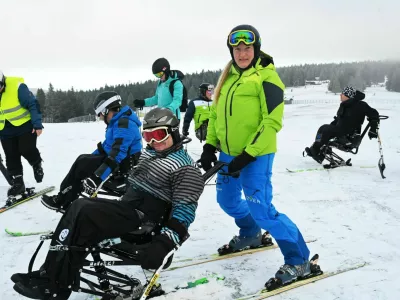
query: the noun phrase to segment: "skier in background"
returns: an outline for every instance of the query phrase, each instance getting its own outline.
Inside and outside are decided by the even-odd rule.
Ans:
[[[195,126],[194,128],[196,137],[202,142],[206,140],[208,122],[210,113],[210,109],[212,102],[212,96],[214,92],[214,85],[207,83],[202,83],[199,87],[199,94],[198,98],[193,99],[189,102],[187,111],[186,111],[184,119],[183,130],[182,128],[183,135],[188,136],[190,132],[188,132],[190,125],[191,121],[194,120]]]
[[[40,106],[37,100],[24,82],[24,79],[19,77],[6,77],[0,70],[0,136],[1,142],[5,155],[7,169],[12,180],[12,184],[7,193],[8,196],[16,196],[25,192],[25,186],[23,178],[23,168],[21,160],[21,156],[25,158],[33,168],[34,177],[37,183],[42,182],[44,174],[42,166],[42,159],[36,144],[38,138],[42,133],[43,127]]]
[[[366,116],[371,125],[368,135],[370,139],[378,137],[379,122],[379,114],[377,110],[370,107],[367,103],[363,101],[365,94],[357,90],[352,86],[345,87],[340,95],[340,105],[336,115],[331,123],[323,125],[319,128],[314,142],[310,147],[306,147],[305,150],[306,154],[311,157],[320,164],[322,163],[325,158],[323,151],[321,151],[322,147],[327,145],[331,138],[344,136],[347,134],[351,134],[355,132],[359,133],[361,132],[361,128]]]

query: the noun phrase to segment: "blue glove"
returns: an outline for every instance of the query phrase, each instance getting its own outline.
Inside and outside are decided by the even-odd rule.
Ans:
[[[102,181],[101,178],[93,174],[88,178],[83,181],[83,188],[86,193],[90,196],[91,196],[95,193]]]

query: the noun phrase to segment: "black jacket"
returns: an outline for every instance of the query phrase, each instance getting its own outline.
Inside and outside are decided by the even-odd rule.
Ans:
[[[379,114],[377,110],[369,106],[366,102],[362,101],[365,97],[365,94],[357,90],[355,97],[347,100],[341,103],[333,122],[332,121],[331,125],[335,125],[341,127],[342,132],[351,133],[355,131],[353,130],[361,131],[361,128],[366,116],[371,123],[371,128],[377,128],[379,123]]]

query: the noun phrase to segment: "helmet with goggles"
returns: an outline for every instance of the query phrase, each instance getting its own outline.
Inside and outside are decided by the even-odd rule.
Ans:
[[[231,30],[228,36],[227,44],[233,61],[234,60],[233,53],[233,47],[237,46],[241,43],[248,45],[254,45],[254,58],[252,65],[257,61],[260,55],[261,42],[261,38],[259,33],[257,29],[250,25],[244,24],[235,27]]]
[[[199,96],[204,97],[206,97],[206,93],[207,91],[210,92],[210,97],[213,94],[214,90],[214,85],[209,83],[202,83],[199,87]]]
[[[97,95],[94,101],[93,108],[97,116],[101,116],[99,115],[102,114],[105,116],[109,113],[109,111],[113,109],[115,110],[121,107],[121,96],[117,93],[113,91],[106,91]]]
[[[162,142],[166,140],[171,135],[175,144],[181,141],[179,130],[179,121],[172,111],[166,108],[157,107],[151,110],[144,116],[143,123],[143,129],[142,133],[143,137],[147,143],[156,142]]]

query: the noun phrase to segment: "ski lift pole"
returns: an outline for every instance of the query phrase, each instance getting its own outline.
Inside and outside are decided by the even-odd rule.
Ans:
[[[380,158],[378,162],[378,166],[382,177],[384,179],[386,178],[383,173],[386,167],[385,162],[384,164],[384,160],[383,153],[382,144],[379,132],[378,133],[378,142],[379,146]]]

